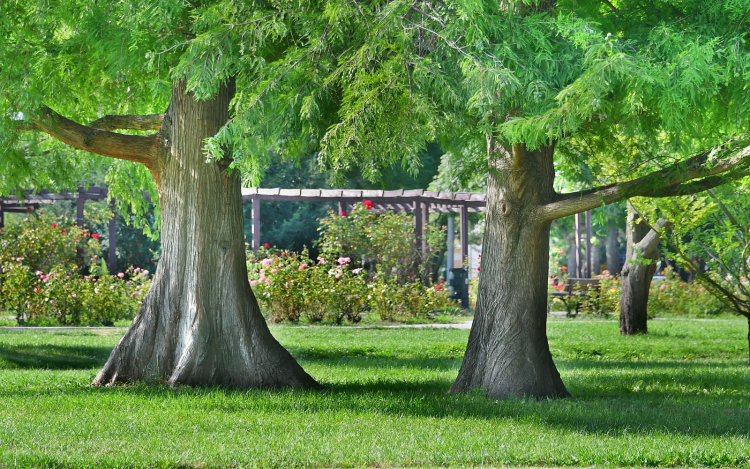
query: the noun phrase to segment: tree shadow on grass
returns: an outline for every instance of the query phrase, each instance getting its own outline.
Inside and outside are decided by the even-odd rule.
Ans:
[[[376,353],[358,357],[345,350],[312,357],[298,348],[302,365],[333,377],[327,383],[326,376],[315,376],[327,386],[323,391],[278,390],[274,392],[205,387],[201,388],[181,387],[174,389],[161,384],[98,388],[73,385],[49,391],[57,395],[77,396],[116,393],[142,395],[150,398],[183,399],[208,411],[219,411],[230,416],[238,413],[263,411],[293,415],[323,415],[338,412],[376,414],[391,417],[407,416],[440,419],[473,419],[479,421],[530,420],[544,426],[594,435],[648,434],[652,432],[712,436],[745,436],[750,433],[750,390],[747,385],[750,374],[737,362],[699,361],[611,361],[585,360],[557,361],[564,379],[574,397],[570,399],[540,400],[517,398],[495,401],[478,392],[455,396],[447,394],[461,360],[445,354],[441,357],[394,357]],[[110,347],[41,345],[0,348],[0,364],[12,364],[4,368],[39,369],[88,369],[101,366],[110,352]],[[17,397],[38,396],[40,389],[0,388],[0,396]],[[334,381],[348,372],[355,371],[355,377],[344,381]],[[437,373],[419,374],[420,370],[433,370]],[[216,399],[206,399],[206,395],[215,394]]]
[[[73,346],[61,345],[42,344],[40,345],[8,345],[0,346],[0,369],[44,369],[61,370],[88,369],[103,366],[113,347],[104,347],[77,345]]]

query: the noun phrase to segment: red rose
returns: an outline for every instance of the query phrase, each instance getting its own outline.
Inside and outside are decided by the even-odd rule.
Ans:
[[[368,210],[372,209],[374,206],[373,202],[370,200],[364,200],[363,202],[363,206]]]
[[[99,240],[100,238],[100,236],[96,233],[92,233],[91,236],[93,238]]]
[[[56,228],[57,226],[56,222],[55,224],[54,222],[52,225],[53,228]]]
[[[31,206],[27,206],[26,211],[29,212],[33,209],[32,208]]]
[[[266,249],[270,248],[270,244],[268,243],[264,243],[264,245],[263,245]]]
[[[346,216],[346,212],[345,211],[341,211],[340,214],[340,216],[344,217]]]
[[[67,231],[64,229],[59,230],[62,232],[60,233],[64,233]]]
[[[565,266],[562,266],[561,269],[562,271],[566,271],[569,269]]]

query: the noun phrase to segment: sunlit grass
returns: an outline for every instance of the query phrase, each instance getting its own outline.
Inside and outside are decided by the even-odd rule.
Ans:
[[[747,365],[746,323],[741,320],[715,321],[651,321],[648,336],[619,337],[615,321],[552,320],[548,329],[551,347],[562,376],[574,398],[546,401],[515,399],[497,402],[476,393],[454,397],[446,393],[457,373],[468,335],[468,330],[301,327],[272,327],[272,332],[327,389],[320,391],[250,391],[145,385],[97,388],[87,386],[125,329],[0,331],[0,466],[55,467],[318,467],[409,466],[430,467],[509,466],[645,466],[750,467],[750,370]]]

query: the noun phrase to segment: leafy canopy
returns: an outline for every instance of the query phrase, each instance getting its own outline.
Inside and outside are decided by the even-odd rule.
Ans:
[[[223,158],[231,148],[231,167],[241,172],[247,182],[256,181],[274,153],[293,157],[314,152],[337,174],[357,168],[369,179],[378,179],[382,166],[398,162],[415,166],[426,142],[438,140],[457,157],[478,160],[465,166],[483,172],[487,136],[534,147],[551,140],[558,141],[563,165],[576,172],[654,160],[649,147],[680,155],[715,143],[747,129],[749,0],[697,0],[605,2],[590,0],[530,1],[516,2],[486,0],[256,1],[66,1],[9,0],[3,3],[0,19],[0,93],[2,153],[0,160],[0,190],[72,184],[105,160],[71,150],[46,137],[10,131],[20,118],[29,119],[44,104],[84,124],[106,114],[145,114],[165,111],[172,81],[184,79],[199,98],[211,96],[220,84],[234,77],[238,91],[232,103],[232,119],[206,147],[208,157]],[[108,181],[122,200],[136,201],[138,190],[151,180],[144,168],[120,162],[111,165]],[[609,151],[605,149],[612,140],[625,143]]]

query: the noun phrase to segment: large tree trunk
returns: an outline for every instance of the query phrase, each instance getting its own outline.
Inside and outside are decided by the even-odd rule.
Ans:
[[[491,142],[488,149],[490,157],[487,198],[487,215],[483,246],[482,270],[479,280],[477,306],[463,363],[451,392],[465,392],[474,388],[480,388],[493,398],[512,396],[553,397],[569,395],[552,360],[546,334],[547,286],[550,222],[540,222],[535,215],[537,205],[548,202],[554,197],[553,183],[554,175],[552,146],[526,153],[520,145],[514,146],[512,156]]]
[[[227,120],[229,103],[234,91],[233,83],[223,87],[212,100],[199,101],[186,91],[184,83],[176,83],[160,132],[161,144],[157,164],[151,169],[158,185],[162,222],[162,254],[151,288],[130,328],[112,352],[107,362],[94,381],[95,385],[131,380],[166,381],[170,384],[217,385],[244,387],[315,387],[316,383],[271,335],[248,283],[243,230],[243,218],[240,180],[236,175],[227,173],[225,162],[207,162],[203,152],[204,140],[214,135]]]
[[[618,237],[619,239],[619,230],[615,224],[610,225],[606,246],[606,255],[607,269],[612,277],[620,272],[619,245]]]
[[[627,249],[626,260],[621,275],[620,324],[620,333],[629,335],[647,332],[647,308],[650,286],[656,267],[655,261],[659,255],[658,246],[661,238],[659,231],[653,229],[642,219],[632,205],[628,202],[627,229]],[[669,224],[663,220],[659,220],[658,229],[662,229]]]

